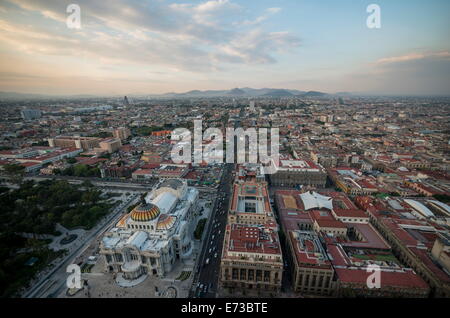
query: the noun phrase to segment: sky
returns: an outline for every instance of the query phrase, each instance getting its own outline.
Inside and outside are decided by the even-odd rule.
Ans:
[[[0,0],[0,91],[60,95],[83,94],[109,95],[154,94],[194,90],[231,89],[236,87],[277,88],[324,91],[329,93],[344,92],[393,95],[450,95],[450,1],[446,0],[260,0],[69,0]],[[371,4],[377,4],[381,10],[381,28],[369,29],[366,22],[369,15],[366,8]],[[73,3],[80,7],[81,29],[67,27],[67,6]]]

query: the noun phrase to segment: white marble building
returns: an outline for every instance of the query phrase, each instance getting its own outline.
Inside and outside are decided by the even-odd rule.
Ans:
[[[145,201],[123,217],[112,230],[106,233],[101,242],[100,253],[105,257],[105,270],[109,272],[123,273],[123,279],[134,280],[145,274],[163,277],[172,270],[175,263],[179,261],[183,262],[192,256],[193,248],[194,213],[197,209],[198,197],[198,190],[187,186],[187,181],[180,179],[167,179],[162,181],[145,197]]]

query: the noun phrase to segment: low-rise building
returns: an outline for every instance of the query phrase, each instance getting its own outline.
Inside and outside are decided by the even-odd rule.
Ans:
[[[276,173],[269,175],[271,186],[293,187],[304,186],[311,186],[319,188],[325,187],[327,179],[327,173],[323,167],[311,161],[305,160],[285,160],[281,159],[276,167]],[[272,166],[276,166],[272,161]]]
[[[226,230],[221,261],[220,274],[221,283],[224,288],[253,289],[264,291],[280,291],[282,278],[283,262],[281,248],[279,240],[278,233],[272,229],[259,225],[247,225],[234,223],[226,225]]]

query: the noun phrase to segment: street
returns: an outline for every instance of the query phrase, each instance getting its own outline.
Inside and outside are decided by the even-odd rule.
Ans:
[[[218,195],[211,213],[211,218],[207,225],[203,238],[203,243],[197,264],[198,266],[193,283],[194,288],[190,293],[190,297],[207,297],[211,298],[215,296],[217,290],[218,284],[222,246],[227,220],[227,214],[229,201],[231,190],[233,164],[226,164],[221,182],[218,191]]]

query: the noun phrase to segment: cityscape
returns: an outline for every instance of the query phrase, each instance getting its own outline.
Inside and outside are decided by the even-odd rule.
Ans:
[[[268,31],[262,26],[295,6],[290,1],[254,2],[218,0],[185,2],[175,1],[118,1],[102,16],[100,1],[81,1],[69,10],[68,3],[55,4],[51,1],[6,1],[0,5],[0,80],[2,84],[0,95],[0,174],[1,236],[0,291],[2,298],[43,298],[76,299],[110,298],[183,299],[252,299],[421,298],[450,298],[450,50],[447,31],[420,38],[412,47],[427,48],[412,55],[405,43],[392,43],[390,28],[398,29],[388,16],[380,26],[376,20],[398,7],[381,0],[372,10],[382,10],[371,28],[370,2],[362,1],[356,5],[342,4],[361,13],[361,30],[380,33],[373,41],[386,37],[386,55],[380,51],[367,53],[368,60],[375,56],[374,69],[345,81],[336,75],[340,67],[318,57],[311,57],[312,68],[318,72],[308,80],[301,66],[285,67],[295,53],[307,60],[309,46],[319,45],[306,36],[298,39],[295,31]],[[420,9],[439,12],[434,23],[448,26],[448,2],[435,0],[428,4],[411,1],[411,15]],[[81,12],[81,27],[72,30],[66,17]],[[77,62],[58,76],[56,71],[63,63]],[[79,54],[70,53],[75,42],[86,46]],[[98,50],[99,41],[116,53]],[[144,56],[152,43],[161,47]],[[60,26],[52,34],[44,35],[54,24]],[[110,34],[98,24],[124,34]],[[306,10],[327,4],[304,4]],[[276,30],[292,24],[277,22]],[[251,11],[262,12],[259,18],[247,14]],[[187,20],[186,29],[175,19]],[[75,32],[72,38],[57,34]],[[423,32],[434,32],[434,24]],[[189,47],[184,37],[193,40]],[[83,39],[91,33],[94,40]],[[149,16],[154,22],[143,22]]]

